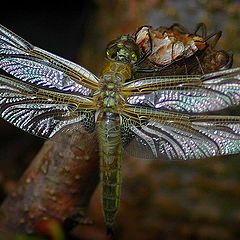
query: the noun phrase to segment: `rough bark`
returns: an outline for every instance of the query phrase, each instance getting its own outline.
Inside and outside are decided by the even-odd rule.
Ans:
[[[81,136],[73,141],[65,136],[61,137],[60,141],[55,142],[51,141],[47,141],[44,145],[22,177],[19,181],[16,191],[6,198],[1,207],[1,222],[0,227],[2,231],[13,231],[17,233],[34,233],[36,229],[37,224],[43,220],[51,219],[55,219],[62,223],[67,219],[84,217],[90,198],[99,180],[99,173],[97,145],[95,136],[84,133],[81,133]]]

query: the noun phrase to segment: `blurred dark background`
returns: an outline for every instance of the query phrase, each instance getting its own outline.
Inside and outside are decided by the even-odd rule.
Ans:
[[[119,239],[240,239],[240,156],[226,156],[215,159],[192,162],[171,162],[147,163],[130,160],[123,161],[124,169],[122,202],[116,225]],[[240,1],[226,0],[185,0],[181,1],[173,0],[133,0],[127,1],[94,0],[90,1],[83,1],[78,5],[66,2],[52,8],[35,1],[32,6],[15,5],[8,3],[0,13],[0,23],[35,45],[78,63],[98,75],[103,64],[105,47],[108,42],[121,34],[134,32],[140,25],[169,26],[177,21],[191,31],[193,31],[198,22],[203,22],[207,25],[209,34],[222,29],[223,35],[219,42],[219,47],[234,52],[234,66],[240,66]],[[3,202],[4,197],[15,188],[17,181],[40,148],[44,140],[36,138],[13,127],[4,121],[0,120],[0,198]],[[105,239],[105,232],[100,205],[99,190],[97,190],[93,198],[89,214],[96,220],[95,232],[90,233],[88,229],[81,226],[77,229],[75,234],[83,239]]]

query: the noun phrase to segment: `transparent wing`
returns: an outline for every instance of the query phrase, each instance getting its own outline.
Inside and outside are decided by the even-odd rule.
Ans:
[[[85,96],[93,96],[93,91],[98,89],[98,78],[83,67],[36,47],[35,47],[6,28],[0,25],[0,68],[19,79],[28,83],[36,84],[41,87],[45,87],[55,89],[62,92],[76,93]]]
[[[92,132],[95,127],[95,115],[94,104],[90,97],[88,98],[70,94],[66,94],[49,90],[45,90],[23,82],[13,79],[13,78],[0,75],[0,117],[1,117],[15,126],[32,134],[40,137],[49,138],[55,135],[55,133],[60,131],[69,125],[77,124],[83,127],[88,132]]]
[[[170,110],[191,113],[197,113],[220,110],[240,103],[240,67],[198,76],[181,76],[159,77],[142,78],[124,84],[123,92],[129,104],[148,107],[161,110]]]
[[[240,153],[240,117],[220,116],[204,116],[196,115],[192,116],[163,111],[155,111],[150,109],[134,107],[136,108],[128,107],[122,115],[122,123],[121,127],[122,131],[122,137],[127,153],[139,158],[150,159],[183,159],[183,160],[204,158],[216,156]]]

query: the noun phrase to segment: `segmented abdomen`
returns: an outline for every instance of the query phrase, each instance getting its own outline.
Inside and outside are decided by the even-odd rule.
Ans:
[[[100,151],[100,173],[102,192],[102,202],[105,219],[107,227],[111,228],[115,218],[116,213],[119,207],[120,196],[121,172],[122,149],[120,128],[119,117],[117,114],[111,113],[106,112],[103,119],[99,122],[98,127],[98,136]]]

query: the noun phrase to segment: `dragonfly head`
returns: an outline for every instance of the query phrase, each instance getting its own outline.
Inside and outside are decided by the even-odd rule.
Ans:
[[[127,35],[123,35],[118,38],[112,41],[107,45],[106,50],[106,56],[108,60],[126,63],[135,64],[140,58],[140,49],[139,47],[131,36]]]

